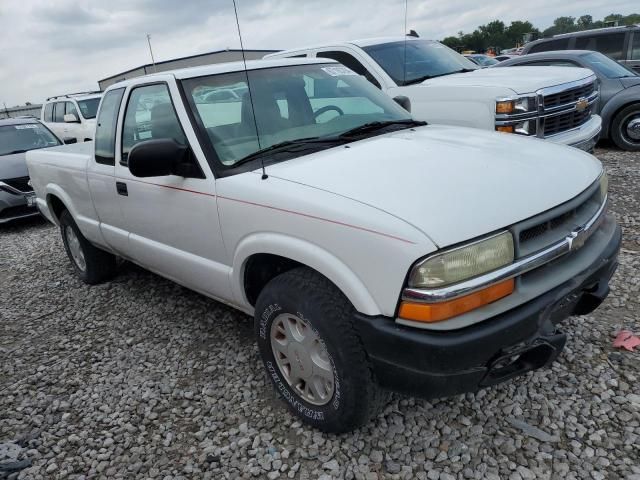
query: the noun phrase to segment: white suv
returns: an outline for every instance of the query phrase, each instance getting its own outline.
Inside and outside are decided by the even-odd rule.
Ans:
[[[96,124],[96,114],[102,96],[102,92],[84,92],[86,93],[73,94],[51,97],[43,104],[41,112],[41,121],[59,137],[68,143],[70,139],[74,139],[78,142],[90,141],[94,139]]]

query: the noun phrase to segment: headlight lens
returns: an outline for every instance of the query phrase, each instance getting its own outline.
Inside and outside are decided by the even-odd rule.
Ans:
[[[530,111],[532,105],[529,97],[524,97],[510,100],[500,100],[496,101],[496,113],[501,114],[522,113]]]
[[[601,202],[604,201],[605,197],[607,196],[608,190],[608,178],[607,174],[604,170],[602,174],[600,177],[600,190]]]
[[[469,279],[512,263],[514,259],[514,251],[513,238],[511,232],[505,232],[483,240],[430,257],[414,266],[409,277],[409,286],[413,288],[435,288],[445,286]]]

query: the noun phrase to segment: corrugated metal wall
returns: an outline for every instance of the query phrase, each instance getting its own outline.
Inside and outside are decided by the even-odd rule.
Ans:
[[[40,118],[41,105],[30,105],[26,106],[12,107],[5,109],[4,107],[0,107],[0,119],[11,117],[26,116],[33,116],[37,118]]]

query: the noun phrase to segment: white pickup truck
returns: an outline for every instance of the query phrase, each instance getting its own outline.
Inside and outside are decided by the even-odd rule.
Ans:
[[[336,60],[367,79],[412,112],[414,118],[436,124],[457,125],[528,136],[533,136],[591,151],[598,139],[601,129],[601,118],[596,114],[599,91],[598,80],[590,69],[555,67],[530,67],[525,70],[505,72],[501,69],[482,68],[439,42],[407,36],[403,37],[377,38],[327,44],[289,50],[268,55],[264,58],[305,57],[328,58]]]
[[[77,275],[88,284],[104,281],[115,273],[118,256],[254,316],[256,339],[269,377],[291,410],[309,424],[332,433],[349,430],[367,422],[389,390],[434,398],[484,388],[551,363],[561,351],[567,338],[555,325],[569,315],[589,313],[603,301],[616,265],[621,233],[612,216],[607,213],[607,180],[600,161],[584,152],[540,140],[458,127],[423,125],[359,75],[332,61],[313,59],[280,59],[238,63],[228,63],[151,75],[119,82],[106,91],[99,110],[95,144],[70,145],[26,153],[40,212],[60,227],[64,245]],[[203,91],[244,88],[242,98],[200,95]]]

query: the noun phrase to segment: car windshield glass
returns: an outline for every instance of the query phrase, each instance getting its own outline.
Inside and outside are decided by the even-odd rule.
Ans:
[[[36,149],[50,147],[62,144],[51,132],[39,123],[20,123],[22,124],[6,125],[0,126],[0,156],[23,152]]]
[[[591,69],[608,78],[617,78],[638,76],[636,73],[601,53],[597,52],[591,52],[581,56]]]
[[[480,68],[475,63],[442,44],[438,42],[423,40],[411,40],[406,42],[402,41],[368,46],[363,48],[385,71],[397,85],[408,85],[428,78],[446,75],[463,71],[474,70]],[[403,58],[406,58],[406,65],[403,65]]]
[[[78,100],[77,102],[82,114],[85,119],[92,119],[96,117],[97,112],[100,101],[100,97],[96,97],[98,98],[94,98],[82,100]]]
[[[316,149],[329,148],[339,142],[346,143],[346,139],[340,135],[366,124],[377,122],[370,130],[360,132],[360,137],[378,134],[376,127],[396,129],[409,127],[400,121],[412,122],[410,114],[362,77],[341,65],[332,63],[280,67],[229,73],[183,80],[189,103],[222,165],[230,167],[242,161],[257,158],[256,153],[275,145],[293,149],[289,157],[295,157],[303,145]],[[249,79],[250,93],[247,87],[247,74]]]
[[[486,55],[478,55],[471,57],[474,59],[482,66],[488,66],[493,65],[499,63],[499,61],[494,58],[491,57]]]

